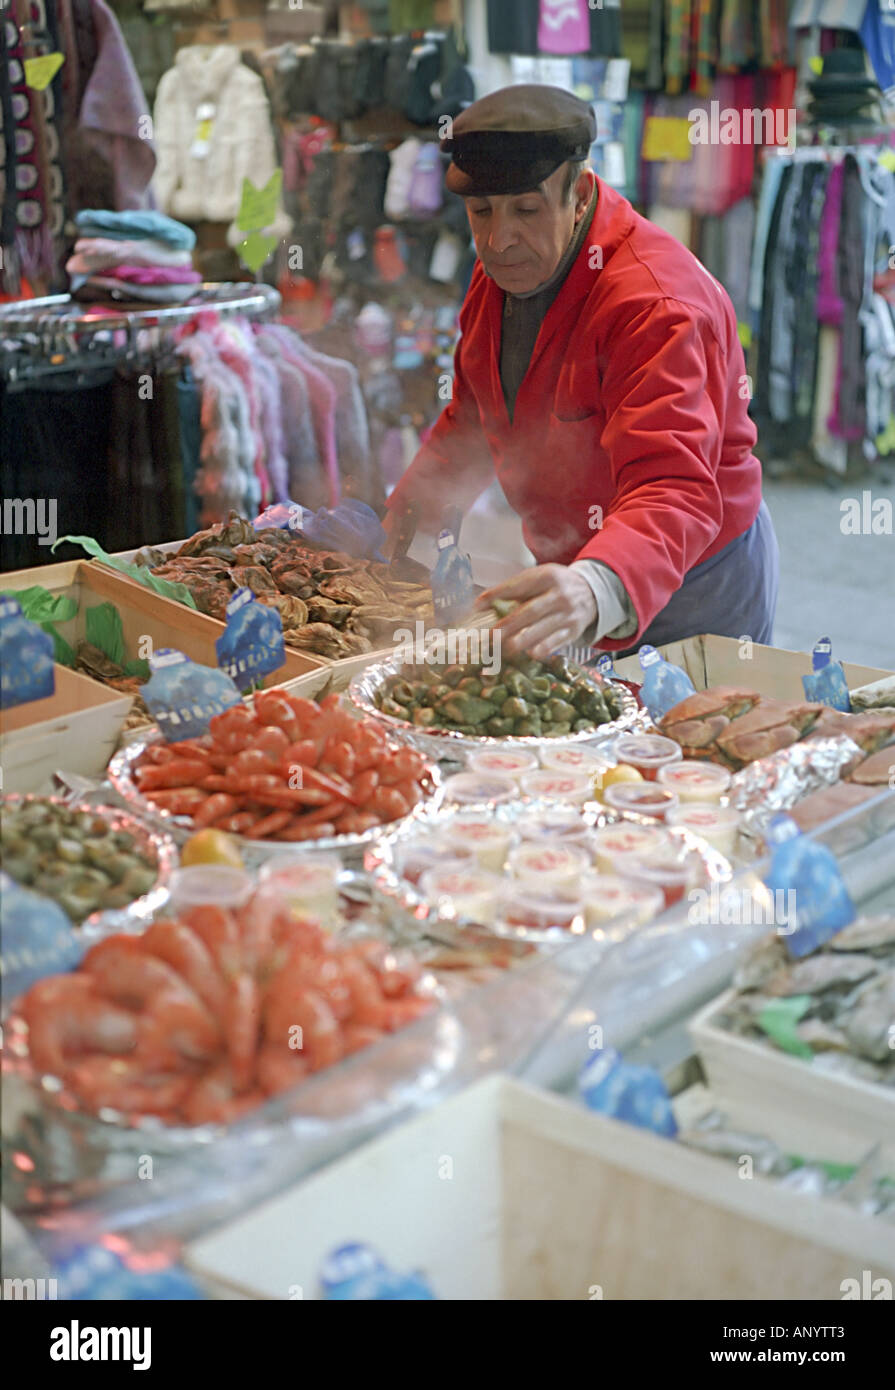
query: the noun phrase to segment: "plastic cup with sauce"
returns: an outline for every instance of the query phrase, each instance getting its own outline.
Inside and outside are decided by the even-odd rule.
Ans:
[[[645,780],[654,781],[660,768],[682,760],[681,748],[673,740],[660,735],[646,734],[629,734],[620,736],[616,743],[615,750],[618,761],[636,768]]]
[[[677,793],[681,803],[696,802],[700,803],[717,802],[728,790],[731,780],[731,772],[717,764],[705,761],[686,759],[668,764],[659,769],[656,780],[661,785]]]
[[[456,917],[470,918],[485,925],[492,923],[495,916],[497,900],[503,881],[499,876],[475,867],[444,867],[430,869],[420,878],[420,889],[427,899],[441,907],[448,907]]]
[[[431,868],[460,868],[472,866],[476,859],[472,849],[459,843],[452,844],[437,836],[431,836],[424,839],[415,840],[402,844],[396,851],[396,866],[401,877],[414,886],[418,885],[423,875]]]
[[[532,811],[520,816],[515,827],[524,840],[547,840],[580,845],[592,856],[592,829],[585,821],[578,810],[570,806],[554,806],[541,811]]]
[[[581,931],[584,925],[584,903],[580,898],[538,889],[533,884],[521,883],[506,885],[500,896],[497,912],[501,922],[511,927],[533,930],[547,930],[559,928],[569,931]]]
[[[247,872],[230,866],[206,864],[181,868],[172,872],[169,883],[171,911],[182,910],[200,906],[215,906],[227,909],[237,909],[245,905],[254,891],[253,879]]]
[[[618,860],[638,854],[646,854],[668,845],[669,839],[667,832],[658,824],[649,826],[624,822],[598,828],[592,832],[592,837],[597,867],[605,873],[617,872],[615,867]]]
[[[709,802],[703,803],[691,802],[668,814],[668,823],[684,827],[704,839],[723,855],[730,855],[735,851],[740,821],[740,813],[732,807],[725,807]]]
[[[445,831],[444,840],[464,853],[474,857],[480,867],[496,873],[502,872],[514,835],[511,827],[494,819],[467,813],[456,816]]]
[[[511,778],[492,773],[486,775],[474,772],[457,773],[444,781],[444,795],[446,801],[461,804],[493,803],[497,804],[509,801],[517,797],[519,793],[517,783]]]
[[[545,841],[527,841],[510,851],[507,865],[514,876],[534,889],[553,893],[573,891],[582,874],[589,866],[590,860],[585,851],[577,846]]]
[[[293,856],[277,856],[262,867],[258,878],[264,888],[277,892],[292,912],[298,916],[309,916],[326,926],[336,925],[339,918],[339,899],[338,878],[342,865],[336,856],[316,854],[297,854]]]
[[[580,805],[593,798],[593,773],[569,771],[564,772],[552,769],[543,769],[529,773],[522,777],[520,784],[524,794],[536,798],[552,799]]]
[[[595,772],[604,771],[611,765],[610,761],[591,748],[582,745],[552,746],[548,744],[540,749],[540,759],[543,769],[561,772],[578,772],[587,773],[592,777]]]
[[[660,786],[655,783],[645,781],[629,783],[622,782],[611,785],[604,790],[603,797],[604,804],[612,809],[622,812],[631,812],[663,821],[668,814],[679,805],[677,793],[669,788]]]
[[[580,888],[581,896],[584,902],[587,921],[590,926],[600,926],[621,920],[633,927],[643,925],[661,912],[665,906],[662,892],[657,888],[634,879],[625,879],[619,876],[590,871],[581,877]]]
[[[471,753],[467,761],[469,770],[487,777],[494,775],[511,778],[518,783],[522,776],[538,767],[537,756],[523,749],[490,749]]]
[[[615,871],[619,876],[632,879],[660,891],[667,907],[680,900],[702,878],[700,862],[680,845],[670,843],[640,854],[620,854],[615,859]]]

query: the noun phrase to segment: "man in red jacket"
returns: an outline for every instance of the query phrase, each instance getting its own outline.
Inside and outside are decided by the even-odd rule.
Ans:
[[[596,127],[592,108],[560,88],[520,85],[483,97],[453,122],[447,186],[464,198],[479,259],[461,312],[453,397],[389,501],[390,510],[415,502],[424,529],[437,530],[444,505],[469,506],[495,476],[523,522],[524,539],[539,563],[481,597],[520,601],[501,627],[506,652],[525,649],[540,657],[573,640],[620,652],[647,641],[657,645],[702,632],[771,641],[780,561],[771,520],[761,496],[761,465],[751,452],[757,433],[748,415],[749,386],[733,308],[723,288],[678,241],[643,218],[586,166]]]

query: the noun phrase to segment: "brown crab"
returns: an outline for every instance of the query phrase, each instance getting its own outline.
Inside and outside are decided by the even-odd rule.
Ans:
[[[824,706],[809,702],[787,702],[771,698],[762,698],[749,712],[733,720],[728,727],[717,739],[717,746],[728,758],[740,764],[745,764],[767,756],[798,741],[821,716]]]
[[[735,717],[748,711],[755,705],[759,698],[756,692],[733,687],[719,686],[691,695],[668,711],[659,722],[660,731],[682,745],[685,757],[713,757],[712,751],[702,752],[698,750],[709,750]]]
[[[883,787],[895,785],[895,743],[877,751],[866,758],[854,768],[849,777],[850,782],[865,786]]]

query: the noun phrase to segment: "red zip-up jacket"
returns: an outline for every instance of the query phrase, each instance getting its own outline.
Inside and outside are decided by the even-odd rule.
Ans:
[[[678,589],[687,573],[749,529],[761,503],[761,465],[751,452],[758,435],[747,413],[749,390],[733,306],[723,288],[677,240],[636,213],[628,201],[598,179],[598,202],[588,237],[542,325],[509,422],[498,367],[505,295],[477,264],[461,313],[452,400],[388,502],[392,509],[411,499],[419,504],[422,529],[436,530],[443,506],[455,502],[465,511],[496,475],[507,498],[522,519],[524,539],[540,564],[594,558],[611,567],[623,582],[638,615],[637,633],[619,640],[601,637],[601,648],[631,647]]]

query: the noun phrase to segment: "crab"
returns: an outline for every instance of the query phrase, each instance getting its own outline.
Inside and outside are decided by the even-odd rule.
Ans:
[[[765,697],[747,713],[732,721],[730,725],[717,739],[717,747],[729,759],[739,764],[746,764],[790,746],[799,740],[821,715],[824,707],[820,704],[807,702],[787,702]]]
[[[756,692],[735,687],[719,686],[689,696],[666,713],[659,722],[660,730],[682,746],[685,757],[713,757],[713,751],[701,752],[710,748],[736,716],[749,711],[759,699]]]
[[[854,768],[849,777],[850,782],[866,786],[892,786],[895,778],[895,743],[877,751],[866,758]]]

